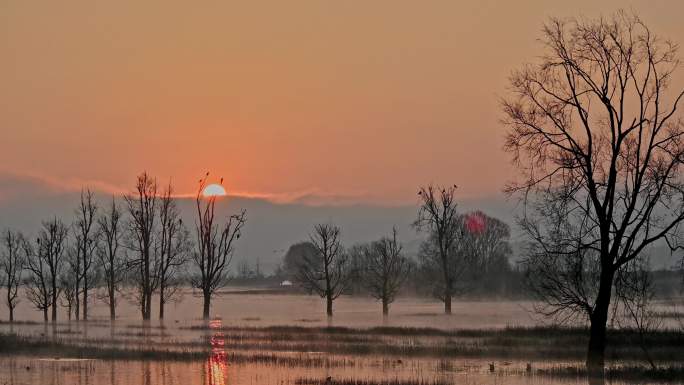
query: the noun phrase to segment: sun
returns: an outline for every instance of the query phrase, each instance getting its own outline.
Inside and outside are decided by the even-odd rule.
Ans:
[[[210,197],[225,196],[227,195],[226,191],[222,185],[218,184],[210,184],[206,186],[202,192],[203,197]]]

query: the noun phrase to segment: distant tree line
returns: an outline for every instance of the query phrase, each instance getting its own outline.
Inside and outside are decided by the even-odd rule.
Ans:
[[[134,192],[123,196],[123,205],[114,196],[105,207],[100,207],[89,189],[82,190],[72,223],[68,224],[56,216],[43,222],[37,236],[32,239],[21,232],[10,229],[2,231],[0,246],[0,282],[6,294],[5,302],[9,311],[9,320],[14,321],[14,312],[21,299],[19,290],[23,286],[26,299],[38,310],[42,312],[44,321],[57,321],[58,307],[64,307],[69,318],[88,320],[92,295],[108,305],[111,320],[115,319],[117,306],[123,297],[137,305],[144,320],[152,318],[153,296],[158,299],[158,317],[164,318],[165,304],[180,299],[182,285],[189,283],[203,298],[203,318],[209,318],[211,299],[221,287],[226,286],[235,243],[240,236],[247,215],[244,210],[227,218],[216,218],[215,213],[216,196],[202,196],[209,174],[200,180],[196,198],[197,217],[194,235],[182,220],[174,197],[171,182],[161,191],[156,180],[145,172],[138,176]]]
[[[430,185],[419,189],[420,204],[414,227],[426,236],[416,256],[407,256],[395,229],[388,235],[372,242],[352,245],[345,248],[342,244],[342,230],[334,224],[316,224],[308,241],[299,242],[289,248],[276,272],[278,276],[292,281],[307,292],[318,295],[326,300],[326,309],[329,316],[333,315],[333,301],[343,294],[358,294],[371,296],[381,302],[383,314],[387,315],[391,304],[400,292],[412,290],[416,294],[433,296],[444,302],[445,313],[450,314],[452,296],[468,293],[495,295],[513,291],[522,291],[522,273],[513,270],[508,262],[511,252],[509,227],[504,222],[480,212],[462,213],[458,211],[455,198],[456,186],[440,187]]]

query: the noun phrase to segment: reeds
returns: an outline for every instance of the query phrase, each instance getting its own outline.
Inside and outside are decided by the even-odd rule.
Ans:
[[[300,378],[295,381],[295,385],[449,385],[452,383],[441,380],[410,379],[406,380],[398,379],[387,379],[377,380],[371,379],[349,378],[336,379],[330,378],[323,379],[315,378]]]
[[[666,382],[681,381],[684,377],[684,366],[670,365],[658,366],[655,369],[647,366],[627,365],[616,365],[605,368],[605,378],[610,381],[646,382]],[[535,370],[536,374],[555,377],[566,378],[587,378],[587,369],[583,366],[559,366]]]

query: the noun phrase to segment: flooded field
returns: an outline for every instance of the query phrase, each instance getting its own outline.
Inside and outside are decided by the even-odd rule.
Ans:
[[[1,324],[0,331],[12,337],[4,338],[0,363],[0,384],[215,384],[299,384],[534,384],[587,383],[582,375],[549,376],[547,371],[581,365],[584,349],[584,332],[576,329],[561,331],[545,326],[528,311],[532,304],[523,302],[476,301],[455,303],[453,316],[441,315],[441,303],[420,299],[400,299],[391,309],[390,317],[383,320],[378,303],[369,299],[344,297],[335,302],[335,317],[328,322],[322,300],[313,296],[232,291],[214,301],[213,320],[207,323],[199,319],[201,303],[189,293],[182,302],[168,306],[166,320],[143,323],[135,307],[125,302],[118,308],[120,316],[113,324],[108,319],[108,310],[101,304],[94,304],[90,321],[66,322],[63,318],[56,324],[42,324],[40,314],[22,303],[19,308],[17,325]],[[625,341],[608,354],[621,359],[613,365],[627,365],[640,360],[640,350]],[[652,353],[661,362],[667,362],[683,341],[668,335],[662,339],[668,343]],[[617,341],[630,339],[622,336]]]

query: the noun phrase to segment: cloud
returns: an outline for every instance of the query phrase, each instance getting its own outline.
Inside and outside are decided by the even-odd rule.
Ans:
[[[20,174],[8,171],[0,171],[0,201],[6,201],[19,198],[25,199],[33,197],[35,198],[47,196],[63,195],[76,192],[80,192],[83,188],[89,188],[94,191],[110,194],[121,194],[124,190],[113,185],[97,180],[88,180],[72,178],[70,179],[61,179],[33,174]]]

